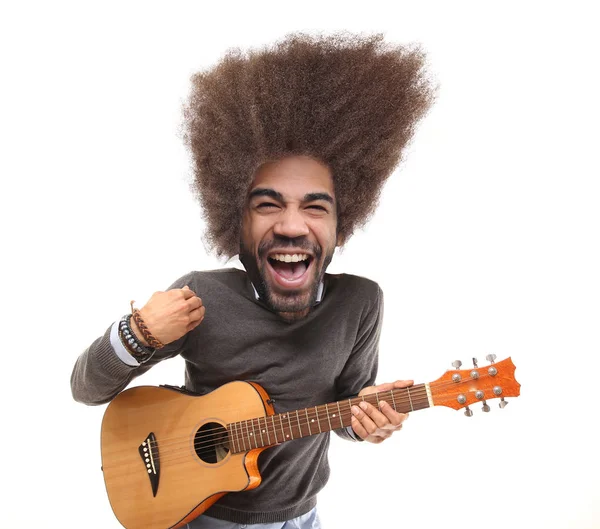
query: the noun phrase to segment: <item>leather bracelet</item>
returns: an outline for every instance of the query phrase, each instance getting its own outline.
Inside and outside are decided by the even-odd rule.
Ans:
[[[143,335],[144,338],[152,348],[157,349],[164,347],[163,343],[152,335],[142,318],[139,310],[133,307],[134,301],[131,301],[130,304],[132,312],[132,316],[138,327]]]
[[[155,353],[155,349],[143,346],[138,340],[130,326],[130,320],[133,315],[130,314],[123,316],[119,323],[119,336],[122,343],[127,350],[138,362],[143,363],[147,362]]]

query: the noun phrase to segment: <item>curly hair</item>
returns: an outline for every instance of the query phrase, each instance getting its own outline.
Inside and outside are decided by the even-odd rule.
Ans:
[[[220,256],[232,256],[238,253],[242,215],[248,191],[256,171],[263,163],[292,155],[307,155],[326,165],[332,172],[337,203],[338,236],[343,243],[360,227],[366,223],[376,208],[383,185],[401,160],[403,150],[411,138],[417,124],[432,104],[435,91],[425,69],[425,55],[419,46],[389,46],[381,34],[363,36],[345,33],[317,37],[295,33],[270,46],[244,53],[238,49],[229,50],[216,66],[193,75],[191,94],[184,108],[184,140],[192,153],[194,168],[193,188],[201,204],[206,224],[208,245]]]

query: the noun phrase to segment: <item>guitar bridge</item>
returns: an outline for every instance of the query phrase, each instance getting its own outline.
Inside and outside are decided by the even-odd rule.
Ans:
[[[158,445],[154,433],[150,432],[145,440],[141,444],[138,449],[138,451],[141,457],[148,475],[152,489],[153,495],[155,497],[158,489],[160,474],[160,462],[158,454]]]

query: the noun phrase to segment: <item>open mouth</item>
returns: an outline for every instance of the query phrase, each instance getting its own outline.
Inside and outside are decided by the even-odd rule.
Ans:
[[[276,282],[281,286],[285,288],[298,288],[303,286],[308,277],[307,272],[312,264],[313,258],[310,254],[298,253],[293,254],[285,253],[274,253],[269,256],[267,260],[273,276]]]

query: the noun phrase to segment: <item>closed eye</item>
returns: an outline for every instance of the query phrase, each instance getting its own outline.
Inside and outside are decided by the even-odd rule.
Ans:
[[[275,208],[279,208],[279,205],[278,205],[274,203],[267,202],[263,202],[256,205],[257,210],[258,209],[264,209]]]
[[[329,212],[328,211],[328,209],[326,207],[318,205],[311,205],[307,207],[307,209],[311,209],[317,211]]]

